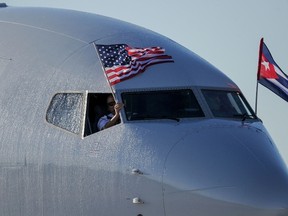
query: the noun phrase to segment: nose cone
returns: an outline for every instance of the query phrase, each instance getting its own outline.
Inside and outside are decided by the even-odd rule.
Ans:
[[[275,146],[264,131],[251,127],[238,125],[238,126],[215,127],[203,128],[200,130],[191,132],[175,145],[167,157],[163,179],[164,187],[164,200],[167,216],[171,215],[196,215],[200,216],[217,215],[230,215],[261,216],[265,215],[269,216],[288,215],[288,177],[287,168],[280,156]]]

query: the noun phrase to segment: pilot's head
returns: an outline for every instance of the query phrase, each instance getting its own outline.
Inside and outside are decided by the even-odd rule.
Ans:
[[[114,105],[115,107],[115,101],[112,95],[109,95],[107,98],[106,102],[107,104],[107,108],[109,112],[115,114]]]

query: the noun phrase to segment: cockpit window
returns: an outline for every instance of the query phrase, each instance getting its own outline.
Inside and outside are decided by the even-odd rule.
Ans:
[[[202,92],[210,109],[212,113],[215,117],[232,118],[236,118],[247,119],[245,118],[255,119],[257,118],[253,111],[246,100],[245,99],[239,92],[235,91],[212,90],[211,90],[202,90]]]
[[[99,119],[103,116],[107,115],[107,97],[112,93],[90,93],[89,94],[87,90],[85,93],[59,93],[55,94],[51,101],[47,110],[46,117],[47,122],[53,125],[66,130],[75,134],[85,137],[95,133],[99,131],[97,124]]]
[[[185,118],[204,117],[204,114],[199,105],[191,89],[183,89],[181,90],[168,90],[154,91],[132,92],[122,93],[122,100],[124,103],[126,117],[128,121],[139,120],[167,119],[173,119],[178,120],[181,118]]]
[[[80,134],[81,133],[82,123],[84,113],[84,95],[81,93],[58,93],[53,97],[51,102],[47,111],[46,118],[47,122],[76,134]]]

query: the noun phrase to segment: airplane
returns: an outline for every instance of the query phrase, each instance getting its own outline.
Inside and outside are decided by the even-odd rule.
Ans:
[[[48,215],[67,216],[123,215],[128,216],[245,216],[288,216],[288,176],[287,167],[269,133],[251,107],[238,86],[229,77],[198,55],[172,40],[151,30],[127,22],[96,14],[64,9],[29,7],[10,7],[3,3],[0,9],[0,99],[1,103],[0,110],[0,216],[44,216]],[[108,82],[96,45],[126,44],[132,47],[161,47],[173,58],[173,62],[155,64],[146,68],[144,72],[111,86]],[[100,131],[94,126],[106,107],[106,97],[112,93],[124,106],[120,113],[121,123]]]

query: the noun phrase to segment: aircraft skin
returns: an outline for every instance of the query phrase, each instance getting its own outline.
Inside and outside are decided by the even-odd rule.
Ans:
[[[0,216],[52,216],[130,215],[135,216],[212,216],[288,216],[288,177],[287,168],[280,155],[275,144],[262,123],[257,117],[227,118],[215,117],[204,96],[203,90],[242,92],[235,83],[219,70],[186,48],[163,36],[141,27],[115,19],[88,13],[59,9],[37,8],[3,7],[0,11],[0,102],[0,138]],[[95,44],[128,44],[134,47],[144,47],[159,46],[165,48],[165,52],[173,57],[174,62],[157,64],[147,68],[145,72],[115,85],[115,93],[117,100],[122,101],[126,93],[187,89],[193,92],[204,115],[196,118],[133,120],[128,119],[125,106],[121,113],[121,123],[105,130],[93,133],[86,133],[85,107],[89,96],[112,93],[95,48]],[[67,97],[68,104],[75,97],[84,99],[78,104],[84,110],[77,116],[79,124],[62,118],[63,112],[56,112],[51,102],[58,97]],[[76,119],[75,115],[70,115],[71,119]],[[52,109],[55,116],[49,114]]]

